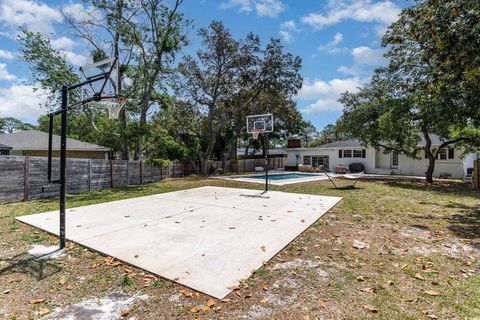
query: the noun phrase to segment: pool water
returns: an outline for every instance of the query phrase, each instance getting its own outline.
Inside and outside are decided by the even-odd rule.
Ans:
[[[287,173],[283,174],[269,174],[268,176],[269,180],[280,180],[295,179],[308,177],[319,176],[318,174],[300,173]],[[265,175],[257,175],[253,176],[242,176],[241,178],[263,179],[265,179]]]

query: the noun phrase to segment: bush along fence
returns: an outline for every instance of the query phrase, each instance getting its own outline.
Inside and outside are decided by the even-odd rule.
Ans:
[[[254,159],[245,159],[231,160],[227,161],[226,167],[226,171],[235,173],[250,172],[256,171],[255,168],[264,166],[265,162],[265,158],[256,158]],[[287,161],[287,157],[273,157],[269,159],[269,165],[270,169],[282,169],[286,167]],[[216,169],[222,169],[223,161],[210,161],[210,167]]]
[[[130,185],[138,185],[158,181],[163,179],[180,177],[184,175],[183,165],[172,161],[168,166],[157,166],[141,161],[115,160],[81,159],[68,158],[67,163],[67,193],[75,193],[100,189],[122,187]],[[1,156],[0,161],[0,203],[12,202],[44,197],[51,197],[59,194],[59,184],[47,185],[47,158],[41,157]],[[52,162],[52,180],[58,179],[59,171],[59,158],[54,158]]]

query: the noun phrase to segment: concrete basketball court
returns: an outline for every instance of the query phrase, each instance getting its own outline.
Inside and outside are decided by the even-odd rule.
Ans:
[[[241,194],[258,195],[258,190],[209,187],[203,187],[68,209],[66,215],[66,237],[70,240],[148,271],[219,299],[225,298],[241,280],[248,278],[253,270],[260,268],[263,262],[269,260],[341,200],[342,198],[280,192],[269,192],[269,199],[245,197]],[[20,221],[58,235],[59,213],[54,211],[19,217]]]

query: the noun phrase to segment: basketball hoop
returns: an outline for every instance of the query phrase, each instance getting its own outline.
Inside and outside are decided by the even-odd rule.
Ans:
[[[128,99],[123,97],[119,97],[115,98],[104,98],[97,102],[99,104],[107,108],[109,119],[117,119],[119,118],[119,114],[122,109],[126,104],[128,101]]]
[[[259,136],[260,133],[262,133],[262,130],[260,129],[253,129],[251,133],[254,140],[257,140]]]

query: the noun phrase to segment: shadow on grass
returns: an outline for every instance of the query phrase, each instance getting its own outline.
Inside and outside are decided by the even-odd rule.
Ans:
[[[422,180],[398,180],[394,181],[385,181],[386,185],[397,188],[408,189],[415,191],[437,192],[445,194],[455,195],[478,198],[480,196],[479,192],[470,188],[469,185],[458,182],[452,181],[453,182],[445,181],[436,181],[435,180],[433,184],[429,184]]]
[[[473,239],[480,240],[480,206],[472,206],[467,209],[463,209],[461,213],[455,214],[445,218],[450,224],[449,230],[453,232],[460,237],[466,239]],[[480,246],[478,249],[480,250]]]
[[[1,260],[7,263],[7,265],[0,269],[0,277],[4,275],[15,273],[21,273],[35,277],[39,281],[51,276],[61,271],[61,268],[51,262],[48,257],[57,251],[39,256],[32,255],[27,252],[21,253],[10,258]]]

